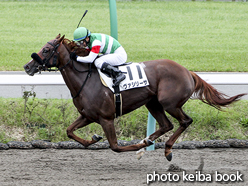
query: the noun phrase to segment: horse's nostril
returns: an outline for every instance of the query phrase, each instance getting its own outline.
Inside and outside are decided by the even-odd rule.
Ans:
[[[30,68],[28,65],[24,67],[26,70],[29,70]]]

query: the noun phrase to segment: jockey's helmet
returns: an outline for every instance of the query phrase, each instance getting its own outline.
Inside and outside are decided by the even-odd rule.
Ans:
[[[74,35],[74,40],[72,41],[79,41],[83,40],[87,37],[91,35],[91,33],[87,28],[83,27],[78,27],[74,32],[73,37]]]

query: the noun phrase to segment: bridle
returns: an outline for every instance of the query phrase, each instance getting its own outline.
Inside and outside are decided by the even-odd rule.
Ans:
[[[41,57],[36,53],[33,53],[31,56],[33,59],[39,63],[39,65],[37,68],[39,72],[48,70],[49,71],[55,71],[59,70],[60,71],[68,66],[71,61],[72,61],[72,65],[74,70],[81,73],[85,72],[89,72],[88,73],[80,89],[76,95],[75,96],[71,95],[73,99],[74,98],[78,97],[83,88],[86,83],[86,82],[91,75],[92,71],[91,67],[91,63],[89,63],[89,69],[87,70],[82,71],[77,69],[74,64],[74,61],[70,59],[69,60],[65,65],[59,68],[58,67],[60,62],[57,64],[59,54],[58,50],[60,46],[61,43],[59,43],[55,45],[53,43],[49,42],[46,42],[49,44],[54,47],[53,48],[51,55],[47,58],[44,58],[42,61]],[[52,65],[49,63],[50,59],[54,56]],[[69,49],[65,46],[65,47],[69,53],[70,53]],[[53,67],[57,67],[57,69],[50,69]]]
[[[56,45],[52,44],[54,43],[46,42],[49,44],[54,47],[54,48],[51,55],[50,55],[48,59],[45,58],[45,62],[47,67],[50,68],[48,67],[52,67],[56,66],[58,58],[59,52],[57,51],[60,46],[60,43],[59,43]],[[53,62],[51,66],[49,63],[50,59],[53,57],[54,54]],[[55,55],[56,52],[57,55]]]
[[[48,70],[49,71],[58,71],[50,68],[55,67],[57,67],[57,62],[59,54],[58,50],[60,46],[60,43],[59,43],[55,45],[53,43],[49,42],[46,43],[51,44],[49,45],[53,46],[53,48],[52,52],[48,58],[44,58],[42,61],[41,57],[36,53],[33,53],[31,56],[33,59],[39,63],[39,66],[37,68],[39,72]],[[50,59],[54,56],[53,61],[53,63],[51,64],[49,63]]]

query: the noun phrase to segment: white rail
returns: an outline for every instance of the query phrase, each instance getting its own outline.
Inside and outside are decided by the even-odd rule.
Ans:
[[[33,76],[28,76],[26,73],[22,72],[0,72],[0,85],[37,85],[35,86],[42,85],[63,85],[65,84],[60,72],[47,72],[39,74],[37,74]],[[248,85],[248,73],[233,73],[229,72],[225,73],[225,72],[221,73],[209,72],[211,73],[201,72],[196,73],[203,79],[210,84],[217,85]]]
[[[248,73],[234,73],[230,72],[216,73],[214,72],[210,73],[201,72],[197,73],[200,77],[210,84],[215,85],[248,85]]]
[[[59,72],[53,73],[55,72],[47,73],[36,74],[33,76],[29,76],[25,73],[19,72],[14,73],[12,72],[8,74],[9,73],[5,72],[1,74],[0,75],[0,85],[41,85],[64,85],[65,83],[60,72]]]

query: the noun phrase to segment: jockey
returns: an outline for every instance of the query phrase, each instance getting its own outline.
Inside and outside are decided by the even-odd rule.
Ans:
[[[88,56],[83,57],[81,56],[77,56],[73,51],[70,55],[71,59],[72,59],[79,62],[88,63],[94,63],[97,68],[101,69],[102,72],[107,74],[108,75],[113,78],[114,87],[115,86],[120,85],[118,84],[126,78],[126,76],[117,68],[113,66],[115,66],[120,65],[126,62],[127,58],[127,55],[124,49],[118,41],[112,37],[111,36],[99,33],[91,33],[87,28],[83,27],[78,27],[74,32],[74,41],[79,43],[81,47],[83,47],[90,50],[90,52]],[[99,53],[104,54],[99,57]]]

